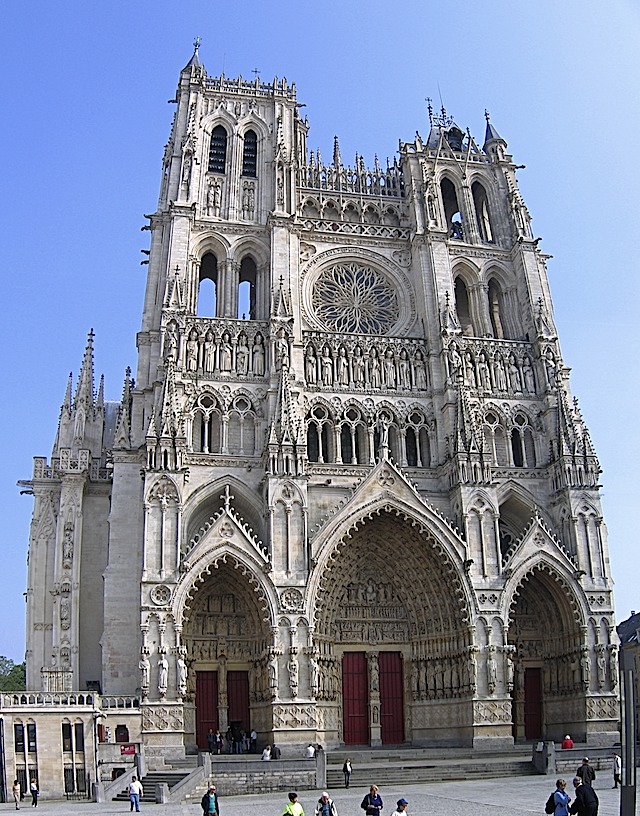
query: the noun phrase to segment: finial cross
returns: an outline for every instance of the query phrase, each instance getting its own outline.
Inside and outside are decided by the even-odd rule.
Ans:
[[[226,485],[223,494],[219,495],[222,500],[223,498],[225,510],[228,512],[230,508],[230,503],[235,497],[231,495],[229,485]]]
[[[198,37],[196,37],[193,43],[194,47],[194,50],[197,52],[201,44],[201,39],[198,35]]]

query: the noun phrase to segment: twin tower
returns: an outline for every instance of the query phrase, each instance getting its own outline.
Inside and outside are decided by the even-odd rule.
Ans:
[[[54,695],[93,690],[98,708],[109,700],[128,701],[123,723],[146,750],[172,757],[205,745],[208,729],[256,729],[261,740],[281,745],[496,745],[527,738],[609,740],[616,731],[618,677],[611,575],[598,487],[599,464],[569,383],[555,328],[546,269],[505,141],[488,120],[483,143],[442,112],[431,115],[427,134],[401,144],[393,163],[344,162],[336,139],[330,162],[307,149],[308,126],[291,83],[208,77],[197,50],[178,78],[175,115],[162,163],[159,204],[147,221],[151,242],[135,379],[128,372],[119,404],[94,391],[92,335],[76,388],[69,385],[51,458],[35,458],[27,602],[27,686]]]

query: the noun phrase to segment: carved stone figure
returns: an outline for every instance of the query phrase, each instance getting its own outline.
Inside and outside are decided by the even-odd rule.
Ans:
[[[422,352],[418,349],[415,354],[414,367],[415,387],[419,390],[426,390],[427,386],[426,370]]]
[[[365,374],[365,362],[362,350],[360,346],[356,346],[352,360],[352,371],[353,381],[356,386],[360,387],[364,384]]]
[[[168,662],[164,653],[161,653],[158,661],[158,690],[161,696],[166,695],[168,684]]]
[[[407,353],[405,349],[401,349],[398,364],[398,385],[400,388],[407,389],[411,388],[410,367]]]
[[[587,646],[583,646],[582,649],[581,665],[582,667],[582,679],[584,687],[588,689],[590,685],[590,680],[591,668],[589,650]]]
[[[265,355],[262,335],[258,333],[255,337],[252,352],[252,366],[254,375],[259,376],[263,376],[265,372]]]
[[[340,385],[345,386],[349,385],[349,364],[346,355],[346,351],[344,347],[341,347],[339,351],[336,363],[337,373],[337,380]]]
[[[232,368],[232,349],[230,341],[230,337],[228,332],[223,332],[219,350],[219,367],[221,372],[231,372]]]
[[[316,384],[317,380],[317,359],[314,347],[309,345],[306,352],[305,363],[305,377],[308,384]]]
[[[368,366],[369,384],[372,388],[380,388],[382,383],[381,378],[381,371],[380,362],[376,348],[374,347],[370,350]]]
[[[490,645],[487,655],[487,678],[489,693],[494,694],[496,689],[497,681],[497,666],[495,658],[495,647]]]
[[[175,324],[169,323],[166,329],[164,339],[164,361],[170,361],[177,362],[178,356],[178,339]]]
[[[322,378],[322,384],[325,386],[331,386],[333,383],[333,363],[328,345],[324,347],[322,354],[321,362]]]
[[[509,354],[509,361],[508,369],[509,373],[509,384],[512,391],[517,392],[521,392],[522,388],[520,374],[514,354]]]
[[[464,357],[464,374],[463,376],[465,384],[473,388],[477,387],[477,382],[473,358],[470,352],[466,351]]]
[[[148,657],[148,649],[143,648],[139,662],[140,678],[140,686],[143,693],[148,692],[150,684],[150,663]]]
[[[491,389],[490,371],[487,359],[486,352],[481,351],[478,356],[478,364],[479,384],[482,389],[488,393]]]
[[[600,646],[598,650],[597,660],[598,680],[598,686],[600,690],[604,689],[606,682],[606,657],[604,647]]]
[[[176,685],[179,696],[185,696],[187,689],[187,665],[181,653],[176,660]]]
[[[247,375],[249,362],[249,349],[247,343],[246,336],[242,332],[238,339],[238,344],[236,350],[236,370],[239,375],[243,376]]]
[[[215,342],[212,330],[208,330],[205,335],[205,339],[203,345],[204,353],[203,368],[206,373],[213,373],[215,366]]]
[[[287,664],[287,669],[289,676],[289,686],[292,697],[297,697],[298,693],[299,668],[296,651],[293,646],[290,650],[289,658]]]
[[[186,344],[186,368],[188,372],[196,373],[198,366],[198,335],[195,329],[192,329],[189,335],[189,338]]]
[[[387,349],[384,359],[384,379],[386,388],[391,390],[396,388],[396,371],[395,358],[392,349]]]
[[[503,360],[501,356],[497,355],[494,362],[494,369],[496,389],[499,391],[507,391],[507,384],[506,373]]]
[[[64,527],[63,550],[63,566],[68,569],[71,568],[73,559],[73,526],[70,522],[66,522]]]
[[[533,369],[529,357],[525,356],[522,363],[522,368],[524,380],[524,386],[527,393],[531,394],[535,394],[535,383]]]
[[[289,348],[289,342],[284,330],[282,328],[278,331],[275,343],[275,349],[276,369],[279,370],[283,369],[288,370],[290,365]]]

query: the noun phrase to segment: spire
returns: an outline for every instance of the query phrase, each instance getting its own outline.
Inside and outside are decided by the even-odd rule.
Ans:
[[[501,142],[506,148],[507,144],[504,139],[500,136],[495,127],[491,124],[489,112],[485,109],[486,128],[485,135],[485,139],[483,148],[486,150],[487,145],[492,142]]]
[[[62,406],[62,410],[68,414],[70,414],[71,410],[72,378],[72,372],[70,372],[68,377],[64,400]]]
[[[93,352],[93,345],[94,333],[92,328],[89,333],[80,374],[73,404],[73,407],[76,411],[81,404],[88,410],[94,407],[94,375]]]
[[[334,137],[333,158],[333,162],[334,168],[338,170],[341,168],[342,164],[338,136],[336,134]]]
[[[98,410],[104,410],[104,375],[101,375],[96,406]]]
[[[202,64],[199,58],[199,48],[201,44],[201,38],[197,36],[193,43],[194,47],[194,51],[193,55],[183,70],[189,69],[193,67],[198,68],[203,68]]]
[[[128,448],[130,445],[130,414],[131,392],[132,383],[131,376],[131,369],[127,367],[125,373],[125,380],[124,380],[122,397],[117,426],[115,431],[114,448]]]

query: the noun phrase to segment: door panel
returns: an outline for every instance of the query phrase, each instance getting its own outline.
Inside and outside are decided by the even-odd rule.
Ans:
[[[218,671],[197,671],[196,676],[196,739],[199,749],[207,749],[207,734],[210,728],[215,732],[218,728]]]
[[[356,745],[365,745],[369,743],[368,690],[367,662],[365,652],[347,652],[343,654],[342,665],[343,721],[343,736],[345,744]]]
[[[400,744],[404,742],[404,710],[403,687],[403,669],[401,652],[379,652],[379,665],[381,709],[381,737],[383,744]]]
[[[542,699],[541,668],[526,668],[524,680],[525,689],[524,708],[524,717],[525,739],[539,739],[542,735],[542,726],[543,722],[542,711]]]

